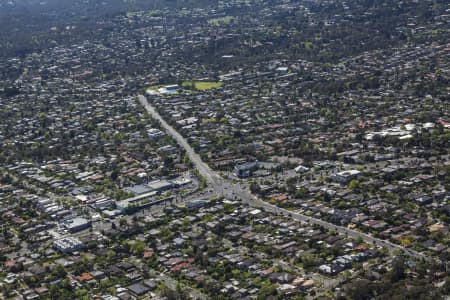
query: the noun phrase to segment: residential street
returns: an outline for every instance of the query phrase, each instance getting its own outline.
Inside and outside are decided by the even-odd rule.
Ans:
[[[171,126],[164,120],[154,107],[149,104],[144,95],[138,95],[139,101],[146,109],[152,117],[160,121],[161,125],[177,142],[180,146],[184,148],[196,168],[206,179],[215,191],[221,191],[223,195],[232,199],[236,197],[244,203],[254,207],[262,208],[266,211],[277,214],[288,216],[295,220],[321,226],[327,229],[336,231],[354,238],[361,237],[365,242],[374,244],[386,248],[390,251],[399,250],[418,259],[427,258],[426,256],[416,251],[395,244],[388,241],[379,239],[367,234],[354,230],[333,224],[322,220],[304,215],[275,206],[259,199],[246,190],[241,186],[224,179],[212,170],[207,164],[202,161],[200,157],[183,137]]]
[[[450,293],[450,104],[449,96],[450,66],[450,2],[442,0],[424,1],[349,1],[245,0],[227,1],[109,0],[9,0],[0,2],[0,120],[0,299],[66,299],[131,300],[154,299],[230,300],[261,299],[446,299]]]

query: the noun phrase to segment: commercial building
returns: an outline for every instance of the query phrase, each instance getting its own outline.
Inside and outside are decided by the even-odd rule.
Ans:
[[[91,222],[88,220],[84,218],[80,217],[75,217],[75,218],[68,220],[64,221],[63,225],[68,231],[72,233],[80,231],[90,227],[91,226]]]
[[[83,248],[83,244],[79,239],[72,237],[65,237],[65,238],[58,240],[54,241],[53,244],[53,248],[63,253],[68,253],[72,252],[77,251]]]

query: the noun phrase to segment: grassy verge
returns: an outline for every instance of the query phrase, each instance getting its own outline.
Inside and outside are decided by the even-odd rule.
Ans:
[[[189,88],[202,91],[207,90],[219,88],[223,85],[221,82],[198,82],[190,81],[186,81],[182,83],[182,87],[185,88]]]

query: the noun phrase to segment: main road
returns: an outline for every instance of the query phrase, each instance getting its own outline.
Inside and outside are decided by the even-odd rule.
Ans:
[[[159,121],[161,125],[165,130],[186,152],[195,167],[213,188],[217,187],[219,185],[222,178],[215,173],[206,163],[204,163],[200,157],[189,144],[184,137],[180,134],[170,125],[164,120],[154,107],[149,104],[147,100],[142,94],[138,96],[139,101],[144,107],[151,116]]]
[[[145,96],[139,94],[138,98],[140,102],[151,116],[159,121],[166,132],[173,137],[180,146],[185,149],[188,156],[196,168],[207,181],[215,191],[221,191],[223,195],[232,199],[236,197],[244,203],[256,208],[260,208],[268,212],[289,217],[295,220],[318,225],[326,229],[333,230],[337,232],[353,238],[362,238],[365,242],[384,247],[390,251],[399,250],[404,253],[419,259],[429,259],[426,255],[390,242],[390,241],[380,239],[365,233],[340,226],[315,218],[281,208],[259,199],[241,186],[221,177],[207,165],[188,143],[184,137],[165,121],[153,106],[149,104]]]

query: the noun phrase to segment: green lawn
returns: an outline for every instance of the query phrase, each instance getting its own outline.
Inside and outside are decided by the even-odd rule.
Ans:
[[[307,50],[309,50],[313,47],[313,43],[311,42],[303,42],[303,44]]]
[[[194,89],[202,91],[206,90],[215,89],[221,87],[223,84],[220,82],[198,82],[186,81],[182,83],[182,87],[187,88],[192,87],[193,85]]]
[[[162,85],[163,84],[159,85],[154,85],[147,88],[146,90],[156,90],[165,86],[166,85]]]
[[[231,16],[227,16],[223,17],[210,19],[208,21],[209,24],[214,25],[229,24],[234,18]]]

